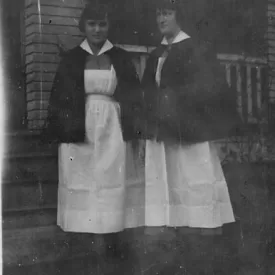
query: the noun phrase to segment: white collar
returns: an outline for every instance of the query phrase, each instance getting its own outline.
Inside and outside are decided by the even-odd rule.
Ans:
[[[100,55],[104,53],[112,48],[113,48],[113,44],[108,40],[106,40],[99,52],[98,55]],[[94,54],[88,43],[87,39],[86,39],[81,43],[80,47],[92,55],[94,55]]]
[[[172,43],[172,44],[180,42],[186,39],[190,38],[190,36],[184,32],[182,31],[180,31],[176,37],[174,39]],[[168,45],[168,42],[166,38],[164,37],[161,43],[163,45]]]

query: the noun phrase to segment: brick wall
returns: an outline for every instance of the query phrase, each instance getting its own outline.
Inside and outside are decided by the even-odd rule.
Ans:
[[[267,37],[268,45],[267,56],[270,69],[269,72],[269,92],[270,100],[275,103],[275,0],[269,0],[268,3],[268,8],[267,12],[268,20],[268,24]]]
[[[78,29],[78,19],[84,5],[83,0],[25,0],[25,50],[26,78],[27,116],[29,129],[38,129],[42,126],[47,115],[47,106],[53,79],[59,62],[59,54],[60,48],[71,48],[77,44],[81,39],[81,34]]]

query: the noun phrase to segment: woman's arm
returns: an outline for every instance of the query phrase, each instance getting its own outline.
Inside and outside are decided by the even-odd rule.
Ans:
[[[129,139],[137,139],[141,138],[142,127],[143,121],[143,93],[141,88],[141,84],[133,62],[129,53],[121,50],[120,59],[120,63],[122,68],[121,73],[122,73],[119,87],[119,91],[117,100],[119,101],[121,108],[122,123],[124,128],[123,130],[129,133]]]
[[[222,94],[226,96],[230,89],[228,83],[227,83],[224,69],[218,60],[215,53],[210,49],[205,48],[202,46],[198,46],[193,49],[191,53],[190,65],[189,74],[187,66],[187,72],[186,85],[182,87],[182,92],[181,94],[191,98],[194,97],[199,101],[207,101],[213,97],[218,96]],[[231,91],[232,98],[236,96],[236,93],[234,96]]]
[[[143,100],[144,98],[143,107],[143,116],[144,120],[143,125],[143,136],[149,139],[154,139],[157,134],[157,126],[159,118],[158,113],[158,99],[159,95],[158,90],[156,83],[155,76],[158,58],[156,54],[156,49],[150,55],[147,60],[146,64],[141,83],[143,94]]]
[[[189,61],[184,67],[183,75],[185,84],[177,86],[172,84],[160,90],[160,103],[161,121],[169,127],[181,129],[183,137],[188,137],[192,139],[198,138],[205,139],[225,135],[233,128],[242,124],[241,119],[237,111],[236,98],[237,100],[237,93],[234,89],[230,88],[226,80],[224,69],[222,67],[214,54],[209,49],[205,50],[198,47],[193,47],[189,53]]]

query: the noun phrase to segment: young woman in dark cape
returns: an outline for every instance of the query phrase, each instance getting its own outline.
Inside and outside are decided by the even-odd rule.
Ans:
[[[214,51],[209,44],[184,32],[180,26],[180,22],[185,3],[181,5],[179,0],[158,0],[156,4],[156,14],[158,27],[163,36],[162,42],[150,55],[148,59],[142,82],[144,93],[144,118],[145,122],[141,131],[146,142],[145,155],[145,220],[144,224],[152,234],[159,234],[159,239],[163,239],[161,233],[171,229],[176,234],[181,246],[187,248],[182,260],[189,266],[202,264],[200,256],[190,253],[197,247],[202,252],[211,255],[210,250],[215,246],[213,237],[219,235],[222,231],[223,225],[233,223],[235,219],[226,182],[215,142],[238,134],[238,128],[242,123],[236,106],[237,93],[226,83],[225,72],[218,60]],[[210,234],[213,238],[204,237],[202,233]]]
[[[155,227],[184,227],[210,229],[217,229],[228,223],[235,221],[227,186],[219,158],[215,142],[237,134],[237,128],[242,123],[236,107],[236,92],[230,88],[226,81],[224,70],[218,61],[212,49],[205,43],[191,37],[181,29],[179,21],[180,17],[179,1],[157,1],[157,21],[159,29],[164,38],[161,43],[150,55],[148,59],[142,82],[144,90],[144,104],[145,126],[142,131],[143,136],[146,140],[145,176],[146,182],[146,188],[145,225]]]

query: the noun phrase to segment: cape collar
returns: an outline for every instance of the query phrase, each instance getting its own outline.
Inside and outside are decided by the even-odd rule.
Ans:
[[[173,44],[178,43],[189,38],[190,38],[190,36],[184,32],[182,31],[180,31],[176,37],[174,39],[172,43]],[[166,38],[164,37],[161,43],[163,45],[168,45],[168,42]]]
[[[98,55],[100,55],[108,51],[112,48],[113,48],[113,44],[108,40],[106,40],[99,52]],[[92,55],[94,55],[94,54],[88,43],[87,39],[86,39],[81,43],[80,47],[87,52]]]

